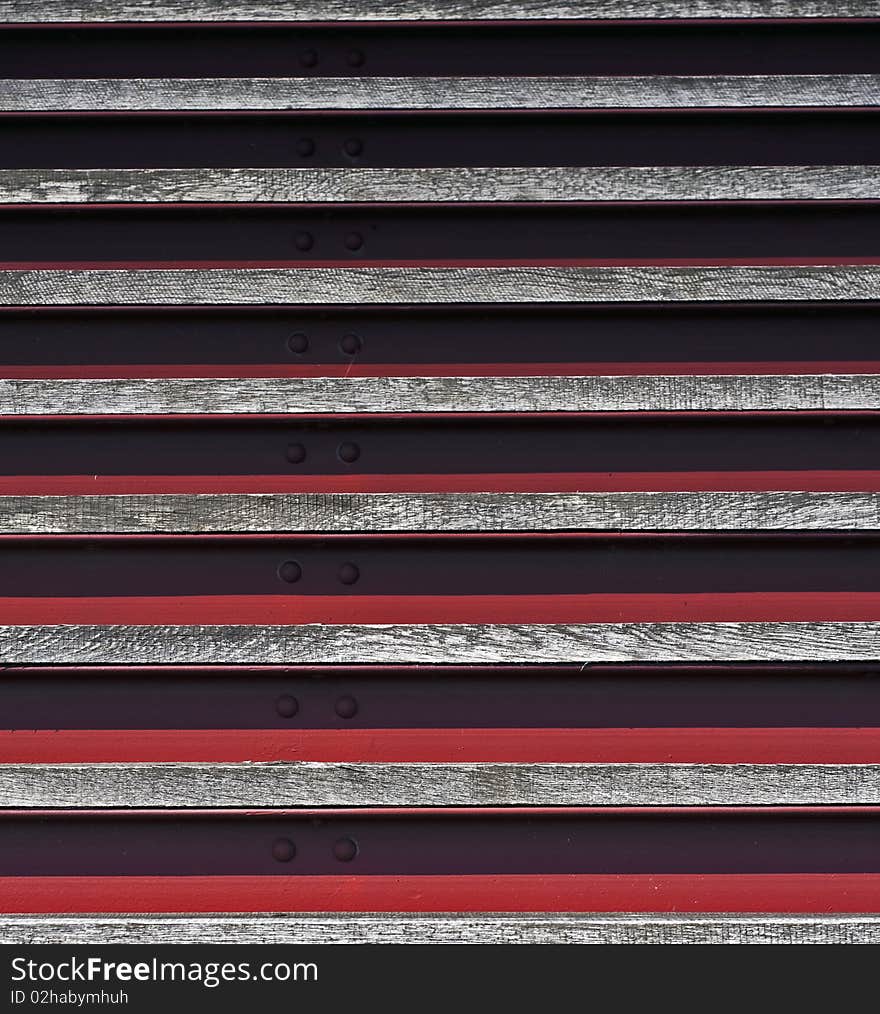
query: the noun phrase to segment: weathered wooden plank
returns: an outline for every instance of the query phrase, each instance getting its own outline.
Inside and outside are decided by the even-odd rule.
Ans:
[[[0,533],[12,534],[262,532],[507,531],[584,530],[880,530],[880,494],[841,492],[701,492],[523,493],[438,493],[180,494],[22,496],[0,495]]]
[[[867,18],[880,16],[877,0],[643,0],[573,0],[391,0],[299,0],[295,4],[279,0],[123,0],[54,0],[50,5],[38,0],[3,0],[0,4],[0,22],[19,23],[83,22],[232,21],[332,21],[531,20],[729,18]]]
[[[880,410],[880,374],[761,375],[698,375],[386,377],[88,379],[0,379],[0,415],[267,414],[556,412],[837,410]]]
[[[339,267],[186,269],[0,269],[0,305],[215,304],[377,304],[618,302],[860,300],[880,300],[880,266],[872,264],[849,265],[572,267],[568,266],[413,267]]]
[[[141,202],[443,202],[566,201],[849,200],[880,198],[880,166],[843,165],[767,167],[756,166],[472,168],[468,167],[425,168],[121,169],[0,169],[0,202],[25,204]]]
[[[374,806],[389,807],[511,806],[643,806],[880,804],[880,765],[662,764],[442,764],[275,762],[241,763],[41,764],[0,764],[0,807],[15,808],[262,808]]]
[[[0,936],[6,944],[26,945],[191,944],[252,944],[301,945],[366,943],[383,944],[880,944],[880,915],[790,914],[744,915],[733,914],[593,913],[293,913],[289,914],[77,915],[0,915]]]
[[[331,78],[4,79],[0,84],[0,111],[164,110],[371,109],[534,109],[623,108],[860,107],[880,105],[880,74],[836,74],[832,75],[798,75],[543,77],[365,77]]]
[[[773,661],[876,661],[880,656],[880,622],[824,622],[588,623],[576,624],[185,625],[0,625],[0,659],[5,664],[142,664],[146,658],[153,664],[317,663],[541,663],[658,662]]]

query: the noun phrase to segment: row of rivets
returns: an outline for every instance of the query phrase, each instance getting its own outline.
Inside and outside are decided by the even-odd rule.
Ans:
[[[342,462],[350,464],[358,460],[361,452],[358,444],[346,441],[338,445],[336,452],[337,456]],[[307,454],[306,447],[301,443],[290,443],[286,449],[286,459],[292,464],[300,464],[306,460]]]
[[[358,844],[353,838],[345,837],[337,840],[334,844],[332,850],[334,856],[338,861],[347,862],[353,860],[358,854]],[[287,838],[279,838],[272,845],[272,855],[275,860],[281,862],[290,862],[296,855],[297,851],[294,842]]]
[[[362,350],[363,342],[360,336],[354,333],[345,333],[337,343],[338,350],[346,355],[353,356]],[[310,339],[304,332],[296,332],[288,338],[288,347],[293,354],[304,355],[310,347]]]
[[[304,252],[310,251],[314,246],[315,242],[313,234],[309,232],[303,231],[295,234],[294,239],[294,244],[297,250]],[[354,252],[360,249],[364,245],[364,240],[362,234],[357,232],[351,232],[346,234],[343,240],[343,244],[347,250]]]
[[[335,701],[334,710],[338,717],[346,719],[351,719],[359,712],[357,699],[349,695],[344,695]],[[299,701],[291,695],[282,695],[276,699],[276,711],[283,718],[293,718],[299,713]]]
[[[353,158],[362,154],[364,149],[364,142],[359,138],[348,138],[342,144],[342,150],[348,156]],[[306,137],[298,139],[295,145],[296,152],[302,157],[309,157],[315,154],[317,147],[315,141],[311,138]]]
[[[307,68],[315,68],[320,62],[320,54],[314,49],[310,48],[303,51],[300,55],[299,60],[301,65]],[[345,61],[348,66],[353,67],[360,67],[364,65],[366,61],[366,55],[361,49],[351,49],[345,55]]]
[[[281,580],[287,583],[297,583],[301,578],[303,573],[301,565],[297,562],[291,560],[281,564],[278,569],[278,575]],[[353,563],[343,563],[337,573],[338,580],[344,585],[354,585],[359,579],[361,570]]]

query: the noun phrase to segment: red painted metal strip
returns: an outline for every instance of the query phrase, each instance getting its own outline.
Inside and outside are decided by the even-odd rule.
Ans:
[[[796,257],[652,259],[622,258],[599,259],[593,258],[474,259],[460,258],[407,260],[357,260],[353,259],[294,261],[277,260],[263,261],[214,260],[109,261],[0,261],[0,270],[20,270],[65,271],[94,270],[257,269],[419,268],[546,267],[715,267],[738,266],[758,267],[787,266],[848,266],[880,264],[880,255],[867,256],[844,256]]]
[[[139,364],[99,365],[83,364],[61,365],[0,365],[0,378],[17,379],[91,379],[226,378],[259,377],[263,378],[356,377],[486,376],[619,376],[664,375],[687,376],[752,375],[880,374],[880,360],[854,361],[677,362],[528,362],[436,364],[409,363],[288,365],[275,363],[259,364]]]
[[[712,491],[762,492],[767,491],[880,492],[880,470],[814,470],[794,471],[541,473],[377,474],[288,476],[282,475],[34,475],[0,475],[0,495],[109,495],[183,493],[377,493],[390,492],[439,493],[452,492],[543,492],[550,493],[655,491],[659,492]]]
[[[240,912],[355,911],[388,912],[440,912],[444,911],[695,912],[860,913],[880,911],[880,874],[823,874],[579,875],[359,876],[0,877],[0,911],[7,913]]]
[[[289,761],[405,763],[547,763],[880,764],[880,728],[629,728],[607,729],[454,729],[356,729],[258,730],[248,729],[0,730],[0,763],[101,763]]]
[[[0,598],[0,624],[300,624],[539,623],[698,622],[851,622],[880,620],[880,592],[741,592],[737,593],[626,594],[474,596],[297,596],[293,595],[209,596],[141,596]]]

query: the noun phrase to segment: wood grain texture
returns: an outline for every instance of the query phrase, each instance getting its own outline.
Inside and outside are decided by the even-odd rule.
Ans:
[[[251,762],[245,763],[41,764],[0,764],[0,808],[170,808],[174,809],[326,807],[566,806],[845,805],[880,803],[880,765],[620,764],[381,763]]]
[[[701,622],[542,624],[184,625],[0,625],[0,659],[5,664],[142,664],[146,658],[153,664],[442,663],[564,662],[569,663],[714,661],[875,661],[880,658],[880,622]]]
[[[0,915],[0,939],[6,944],[28,945],[185,944],[251,944],[300,945],[373,943],[383,944],[880,944],[880,915],[775,915],[619,913],[491,913],[394,914],[380,913],[305,913],[301,914],[133,915]]]
[[[490,376],[380,377],[89,379],[0,379],[0,416],[53,415],[270,414],[556,412],[840,410],[880,410],[880,374],[763,375]]]
[[[838,74],[830,75],[803,75],[540,77],[438,77],[91,79],[0,79],[0,111],[249,110],[288,109],[308,110],[355,109],[538,109],[621,108],[862,107],[880,105],[880,74]]]
[[[53,0],[48,4],[39,0],[1,0],[0,22],[18,23],[164,21],[272,21],[289,22],[306,21],[491,20],[495,19],[546,20],[685,18],[867,18],[880,16],[877,0],[643,0],[530,0],[350,0],[299,0],[294,4],[281,0],[122,0]]]
[[[0,305],[51,305],[310,304],[376,304],[634,302],[723,301],[880,300],[880,264],[849,265],[572,267],[568,266],[414,267],[367,267],[176,269],[0,269]]]
[[[880,198],[880,166],[775,166],[683,167],[402,168],[94,169],[0,169],[0,203],[235,202],[422,202],[754,200],[851,200]]]
[[[880,530],[880,494],[835,492],[617,492],[613,493],[475,493],[181,494],[84,496],[0,496],[0,534],[268,532],[501,531],[584,530]]]

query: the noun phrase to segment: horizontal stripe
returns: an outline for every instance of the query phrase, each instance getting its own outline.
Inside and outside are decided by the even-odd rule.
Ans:
[[[880,592],[814,592],[792,591],[708,593],[696,590],[682,593],[494,594],[253,595],[126,595],[51,597],[0,597],[0,620],[7,625],[142,625],[210,624],[273,624],[288,628],[302,625],[503,624],[531,625],[546,624],[792,623],[880,622]]]
[[[829,75],[787,75],[547,77],[393,77],[77,79],[5,79],[0,94],[0,111],[220,110],[443,109],[727,108],[760,107],[867,107],[880,105],[880,74],[833,74]]]
[[[385,807],[532,806],[731,806],[869,804],[880,803],[880,765],[782,764],[505,764],[263,763],[238,764],[0,764],[0,808],[186,808],[376,806]]]
[[[295,761],[397,763],[603,763],[750,764],[866,764],[880,762],[880,728],[708,728],[530,729],[523,728],[387,729],[130,729],[0,730],[0,763],[85,764],[94,763]]]
[[[188,626],[88,625],[0,625],[0,652],[6,664],[141,664],[146,658],[153,664],[220,664],[481,663],[530,662],[541,663],[773,661],[872,661],[879,658],[880,622],[842,622],[730,623],[447,625],[192,625]]]
[[[513,303],[734,301],[739,300],[818,300],[841,301],[880,299],[880,267],[872,264],[859,265],[568,267],[372,267],[173,269],[0,269],[0,305],[225,304],[356,304]]]
[[[644,0],[591,0],[588,12],[582,2],[534,0],[373,0],[368,4],[355,0],[302,0],[294,5],[274,0],[127,0],[124,5],[104,0],[53,0],[51,7],[36,0],[3,0],[0,4],[0,21],[11,23],[90,22],[157,22],[270,21],[285,22],[483,20],[582,20],[587,12],[592,19],[620,20],[658,18],[760,19],[769,18],[872,18],[878,13],[874,0]]]
[[[724,167],[452,168],[133,169],[0,169],[0,203],[227,202],[427,202],[768,200],[851,200],[880,198],[880,166],[844,166]]]
[[[326,363],[307,365],[232,363],[221,364],[151,363],[132,365],[127,363],[17,364],[0,363],[0,379],[31,380],[194,378],[310,378],[327,377],[350,378],[377,377],[471,377],[644,376],[723,376],[872,375],[880,375],[880,360],[848,360],[732,362],[682,361],[647,362],[635,361],[613,363],[593,360],[588,362],[530,362],[522,361],[498,363],[374,363],[366,365]]]
[[[273,475],[0,475],[0,496],[19,498],[27,496],[85,496],[184,495],[305,494],[313,498],[319,494],[416,493],[547,493],[552,494],[666,491],[677,494],[683,490],[711,492],[758,492],[803,491],[851,493],[880,492],[880,471],[834,470],[768,471],[556,473],[385,474],[283,476]],[[82,508],[72,507],[75,517]]]
[[[0,530],[6,534],[247,532],[516,531],[615,529],[638,530],[733,530],[880,529],[880,497],[877,493],[741,492],[638,492],[630,493],[412,493],[197,494],[74,496],[0,495]]]
[[[177,944],[251,944],[304,945],[365,943],[384,944],[769,944],[880,944],[880,916],[871,915],[771,913],[764,915],[657,913],[586,914],[536,912],[525,914],[468,914],[445,911],[437,914],[322,913],[247,915],[0,915],[0,932],[8,944],[30,945]],[[94,888],[94,882],[78,886],[77,897]],[[743,886],[766,889],[769,884]],[[791,885],[803,891],[805,884]],[[67,884],[67,898],[73,893]]]
[[[122,415],[271,414],[485,412],[880,410],[880,376],[869,374],[780,374],[707,376],[694,375],[511,377],[379,377],[89,379],[0,379],[0,415]]]

